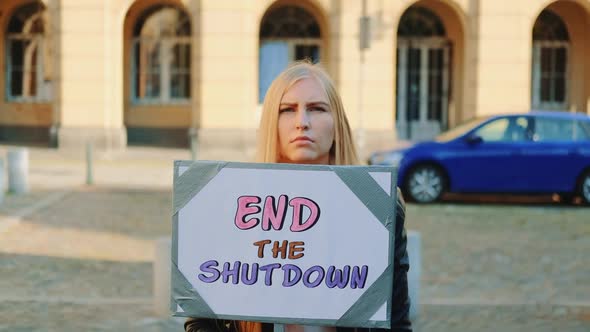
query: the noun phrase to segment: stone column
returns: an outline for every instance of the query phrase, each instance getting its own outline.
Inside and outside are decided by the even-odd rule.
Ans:
[[[87,0],[82,2],[75,0],[51,1],[51,8],[57,21],[54,25],[55,33],[56,82],[55,101],[56,116],[53,129],[57,134],[59,148],[84,147],[89,140],[99,149],[123,148],[126,144],[126,134],[123,122],[123,104],[120,98],[121,83],[122,35],[122,29],[113,10],[113,0]]]
[[[532,26],[528,27],[522,23],[526,21],[519,7],[527,7],[526,3],[507,0],[491,1],[479,0],[477,4],[477,15],[473,19],[475,35],[470,37],[470,42],[474,44],[474,51],[468,60],[475,71],[474,82],[469,84],[468,89],[473,93],[475,114],[473,116],[503,113],[528,111],[530,107],[531,89],[531,70]]]
[[[201,158],[245,160],[251,159],[254,153],[255,139],[258,76],[257,72],[258,66],[258,25],[256,19],[257,1],[251,1],[215,0],[217,1],[201,1],[200,5],[199,28],[194,33],[198,33],[198,44],[193,56],[193,64],[199,67],[199,89],[196,97],[199,127],[198,134],[198,150]]]
[[[360,156],[363,161],[371,151],[392,145],[395,138],[395,97],[395,33],[392,22],[394,13],[398,4],[394,1],[377,1],[367,0],[367,15],[371,18],[370,30],[370,48],[364,51],[364,64],[361,69],[361,60],[359,48],[359,21],[362,11],[362,1],[345,1],[339,6],[333,9],[329,16],[331,20],[330,43],[337,47],[332,53],[333,57],[328,60],[336,73],[330,73],[335,79],[340,93],[353,131],[364,130],[364,148],[360,152]]]

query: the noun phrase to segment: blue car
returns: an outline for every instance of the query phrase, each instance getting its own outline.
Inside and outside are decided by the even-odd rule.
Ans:
[[[474,119],[441,134],[432,141],[418,143],[408,148],[375,153],[369,159],[369,164],[382,165],[399,165],[398,184],[407,198],[419,203],[428,203],[436,201],[446,192],[475,193],[559,194],[572,199],[577,195],[581,197],[584,203],[590,204],[590,117],[579,113],[553,112],[532,112],[528,113],[492,116]]]

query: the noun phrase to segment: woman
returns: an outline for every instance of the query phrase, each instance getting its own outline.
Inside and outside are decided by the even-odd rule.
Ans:
[[[351,132],[340,97],[327,73],[318,66],[302,61],[289,67],[276,78],[269,88],[264,101],[257,148],[257,161],[267,163],[328,164],[335,165],[355,165],[359,164]],[[407,274],[409,263],[406,248],[406,235],[404,227],[405,205],[398,189],[397,215],[395,237],[394,276],[394,287],[391,310],[392,331],[411,331],[411,324],[408,317],[410,306],[407,285]],[[207,319],[188,319],[184,330],[194,332],[272,332],[272,325],[250,322],[226,321]],[[302,332],[305,328],[299,325],[287,325],[286,332]],[[323,331],[344,332],[353,329],[324,327]]]

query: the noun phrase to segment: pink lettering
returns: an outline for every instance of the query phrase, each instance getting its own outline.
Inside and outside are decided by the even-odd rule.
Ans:
[[[320,214],[320,210],[318,205],[313,200],[302,197],[297,197],[290,200],[289,205],[293,207],[293,220],[291,225],[290,230],[294,232],[301,232],[309,229],[314,226],[319,218]],[[302,223],[303,213],[303,208],[306,207],[310,210],[310,214],[306,221]]]
[[[250,229],[258,225],[259,219],[253,217],[247,220],[244,219],[250,215],[259,213],[261,209],[259,206],[249,206],[252,204],[257,204],[261,202],[261,198],[256,196],[242,196],[238,198],[238,205],[235,217],[235,224],[239,229],[244,230]]]
[[[262,216],[262,229],[266,231],[270,230],[271,227],[276,230],[281,230],[283,226],[284,220],[286,215],[287,205],[287,195],[280,195],[278,199],[278,203],[275,209],[275,200],[273,196],[267,196],[265,201],[264,208]]]
[[[266,196],[263,207],[260,206],[261,198],[257,196],[242,196],[238,198],[238,204],[234,220],[235,225],[241,230],[246,230],[254,228],[260,224],[264,231],[275,230],[282,230],[287,212],[288,207],[287,204],[293,208],[291,225],[289,229],[293,232],[300,232],[305,231],[313,227],[318,221],[321,213],[318,204],[312,200],[304,197],[296,197],[288,201],[287,195],[279,195],[278,202],[274,196]],[[309,214],[306,220],[303,220],[306,209]],[[253,215],[259,214],[263,210],[261,217]]]

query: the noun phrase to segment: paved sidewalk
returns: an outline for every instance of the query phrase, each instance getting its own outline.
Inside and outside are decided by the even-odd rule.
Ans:
[[[85,165],[83,152],[31,149],[30,181],[32,192],[23,196],[8,195],[0,206],[0,331],[182,331],[181,320],[155,316],[152,309],[152,270],[154,240],[162,236],[170,236],[172,160],[190,158],[187,150],[144,148],[130,148],[124,152],[97,155],[95,162],[95,186],[85,186]],[[543,202],[524,205],[504,204],[449,203],[429,206],[408,205],[407,227],[421,232],[423,244],[421,315],[414,323],[416,331],[590,331],[590,220],[588,208],[572,207]],[[0,145],[0,157],[7,148]]]
[[[172,164],[175,159],[188,159],[191,154],[185,149],[132,148],[118,152],[94,152],[93,169],[94,186],[86,186],[86,156],[83,150],[61,151],[43,148],[28,148],[30,160],[29,180],[32,192],[21,196],[7,194],[0,206],[0,306],[0,331],[73,331],[84,330],[145,331],[170,331],[181,330],[181,321],[177,319],[154,317],[152,306],[152,268],[154,239],[170,234],[169,208],[171,204]],[[0,159],[5,157],[8,146],[0,146]]]

